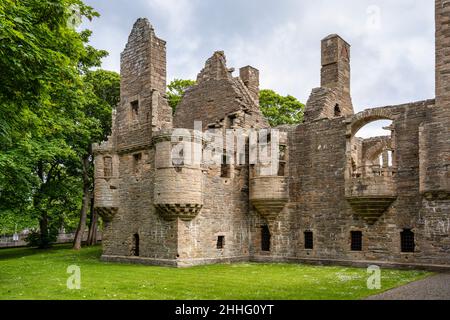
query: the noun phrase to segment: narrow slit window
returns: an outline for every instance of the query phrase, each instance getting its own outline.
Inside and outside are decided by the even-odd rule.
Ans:
[[[140,254],[139,249],[140,251],[139,247],[140,243],[139,242],[139,234],[134,234],[133,237],[132,249],[131,252],[132,256],[140,257],[139,256]]]
[[[271,236],[269,228],[267,225],[264,225],[261,229],[261,250],[267,252],[271,251],[270,250],[271,244]]]
[[[134,162],[134,173],[136,174],[140,174],[141,169],[142,153],[138,153],[133,156]]]
[[[218,236],[217,243],[217,249],[223,249],[225,245],[225,236]]]
[[[138,100],[134,100],[136,101],[131,102],[131,108],[132,118],[133,120],[137,120],[139,115],[139,102]]]
[[[352,231],[351,234],[351,250],[354,251],[362,251],[362,232],[360,231]]]
[[[112,163],[112,158],[110,157],[104,157],[104,176],[107,177],[111,177],[113,172]]]
[[[285,171],[286,167],[286,163],[282,162],[280,162],[279,165],[278,172],[278,176],[280,177],[284,177],[286,173]]]
[[[304,243],[305,249],[311,250],[314,249],[313,232],[309,231],[305,231],[304,234]]]
[[[231,167],[228,163],[228,158],[226,154],[225,153],[222,157],[221,172],[221,177],[224,178],[230,178],[231,171]]]
[[[414,232],[413,232],[409,229],[404,229],[401,233],[401,251],[404,253],[411,253],[415,252],[415,237]]]

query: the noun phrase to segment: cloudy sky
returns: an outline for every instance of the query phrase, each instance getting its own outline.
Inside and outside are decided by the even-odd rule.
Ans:
[[[207,58],[216,50],[224,50],[230,67],[238,68],[249,64],[260,69],[261,87],[273,89],[282,94],[291,94],[305,103],[312,89],[320,85],[320,40],[331,33],[338,33],[351,44],[352,93],[355,110],[360,111],[369,107],[382,106],[426,99],[434,97],[434,0],[278,0],[106,0],[85,0],[100,13],[101,17],[82,26],[93,30],[92,44],[96,47],[109,51],[110,55],[104,62],[103,68],[119,72],[119,59],[134,21],[140,17],[148,17],[158,36],[167,41],[168,67],[168,80],[175,78],[195,79]]]

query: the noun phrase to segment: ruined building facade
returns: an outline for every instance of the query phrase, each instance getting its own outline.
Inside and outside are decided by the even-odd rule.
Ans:
[[[195,121],[201,121],[203,129],[232,129],[245,135],[246,130],[270,127],[259,109],[259,71],[251,66],[241,68],[237,77],[233,76],[233,69],[228,69],[223,51],[214,53],[198,76],[197,84],[187,90],[174,116],[166,100],[166,43],[157,37],[147,19],[139,19],[135,24],[121,58],[121,100],[113,118],[113,131],[108,141],[95,147],[95,207],[104,220],[103,259],[107,261],[130,262],[159,265],[180,266],[239,261],[333,263],[347,265],[368,265],[450,268],[450,2],[442,0],[436,0],[436,99],[371,109],[355,114],[350,93],[350,45],[336,34],[322,40],[321,87],[313,90],[306,107],[304,122],[298,125],[280,127],[279,169],[269,174],[257,165],[243,164],[195,164],[170,161],[174,138],[189,142],[200,149],[204,148],[204,138],[195,127]],[[354,136],[362,127],[375,120],[392,120],[391,136],[364,139]],[[230,154],[236,158],[248,158],[248,153]]]

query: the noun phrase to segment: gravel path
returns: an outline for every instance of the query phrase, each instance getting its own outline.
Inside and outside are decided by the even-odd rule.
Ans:
[[[450,273],[445,274],[440,274],[415,282],[406,285],[401,287],[390,290],[381,294],[369,297],[367,300],[450,300]]]

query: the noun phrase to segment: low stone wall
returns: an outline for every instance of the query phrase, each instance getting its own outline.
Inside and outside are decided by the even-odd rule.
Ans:
[[[16,241],[14,241],[13,236],[8,236],[0,237],[0,249],[4,248],[8,248],[23,247],[27,246],[27,242],[25,240],[28,235],[19,235],[19,239]],[[62,233],[58,235],[57,239],[56,244],[62,244],[69,243],[73,242],[75,235],[75,233]],[[97,240],[99,243],[102,239],[102,235],[101,232],[97,232]],[[86,231],[83,237],[83,241],[86,241],[88,236],[88,231]]]

